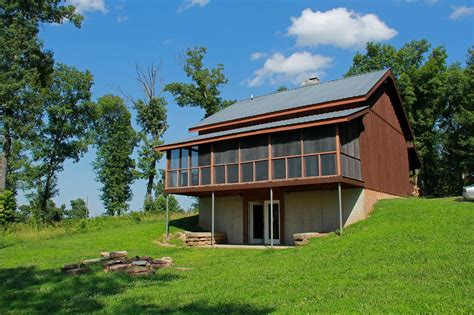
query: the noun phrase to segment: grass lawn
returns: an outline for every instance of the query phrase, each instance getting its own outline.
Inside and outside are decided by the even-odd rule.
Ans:
[[[278,312],[282,313],[345,312],[401,312],[474,313],[474,204],[447,198],[443,199],[405,199],[380,201],[370,218],[345,229],[343,236],[331,235],[327,238],[315,239],[307,246],[282,250],[261,250],[202,249],[158,246],[153,241],[163,237],[164,221],[159,218],[149,218],[136,222],[132,219],[103,219],[77,230],[61,229],[43,231],[38,233],[24,230],[0,235],[0,314],[17,313],[67,313],[92,312],[121,314],[126,313],[190,312],[197,313],[255,313]],[[128,250],[131,255],[172,256],[177,267],[188,267],[190,270],[160,269],[155,275],[144,278],[136,278],[121,274],[103,273],[99,266],[95,272],[78,276],[66,276],[58,271],[62,265],[96,257],[103,250]],[[195,218],[184,218],[173,221],[172,233],[195,222]]]

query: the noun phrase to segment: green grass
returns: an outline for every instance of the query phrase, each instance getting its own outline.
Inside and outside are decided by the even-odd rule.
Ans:
[[[191,312],[196,313],[260,313],[275,312],[286,313],[341,312],[397,312],[474,313],[474,203],[460,202],[452,198],[430,200],[418,199],[390,200],[379,202],[370,218],[345,229],[342,237],[333,234],[326,238],[312,240],[306,247],[283,250],[263,250],[193,249],[181,247],[159,247],[153,241],[163,237],[164,221],[153,216],[137,222],[131,219],[102,219],[79,230],[56,228],[37,233],[22,229],[0,236],[0,313],[70,313],[91,312],[120,314],[125,313]],[[184,271],[173,268],[159,270],[155,275],[145,278],[135,278],[120,274],[105,274],[97,267],[95,272],[78,276],[66,276],[58,271],[62,265],[97,256],[102,250],[128,250],[131,255],[170,256],[175,260],[176,266],[192,268]],[[181,218],[172,222],[172,233],[196,223],[196,218]]]

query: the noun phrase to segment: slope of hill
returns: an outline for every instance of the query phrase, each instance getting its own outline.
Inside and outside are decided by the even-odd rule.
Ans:
[[[427,200],[421,199],[390,200],[379,202],[371,218],[345,229],[343,236],[331,235],[327,238],[315,239],[307,246],[282,250],[240,250],[173,247],[160,247],[154,242],[164,234],[164,221],[159,218],[145,218],[141,220],[108,218],[74,229],[63,228],[59,230],[39,233],[22,231],[0,235],[0,313],[78,313],[82,312],[121,313],[191,312],[196,313],[225,312],[229,313],[304,312],[455,312],[472,313],[474,309],[474,203],[462,202],[452,198]],[[102,250],[128,250],[131,255],[170,256],[175,260],[175,268],[158,270],[155,275],[144,278],[135,278],[121,274],[104,273],[98,268],[92,273],[76,276],[66,276],[58,271],[62,265],[97,256]],[[181,218],[172,222],[172,232],[195,223],[195,218]]]

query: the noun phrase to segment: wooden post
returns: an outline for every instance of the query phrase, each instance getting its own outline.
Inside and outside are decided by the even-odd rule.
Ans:
[[[212,198],[211,215],[211,222],[212,220],[211,229],[211,246],[214,246],[214,239],[215,227],[215,195],[213,190],[212,194]]]
[[[166,240],[170,239],[169,238],[169,196],[167,193],[166,198],[166,218],[165,222],[166,226],[165,225],[166,233]]]

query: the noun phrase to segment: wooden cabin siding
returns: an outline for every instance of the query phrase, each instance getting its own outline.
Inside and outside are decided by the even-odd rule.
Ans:
[[[362,179],[364,180],[366,188],[385,193],[400,196],[407,196],[410,194],[409,185],[409,166],[407,148],[407,144],[392,103],[392,98],[385,90],[377,99],[369,112],[363,119],[364,129],[360,137]]]

